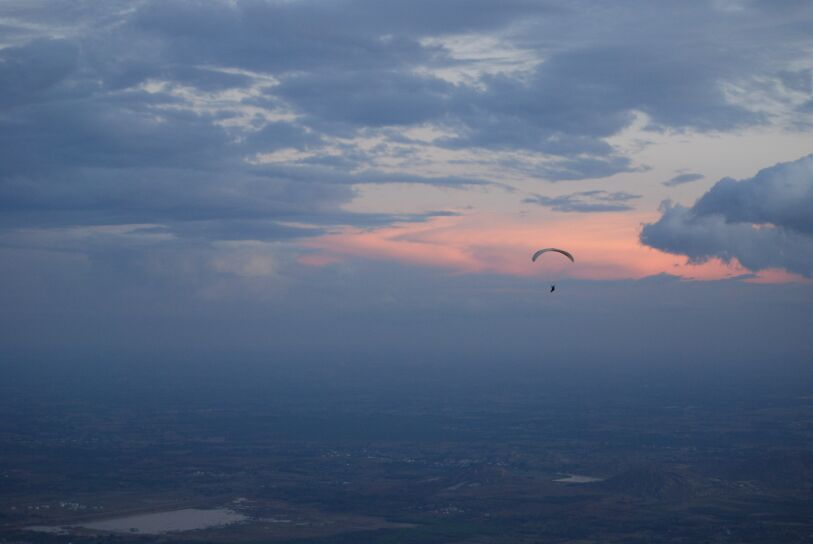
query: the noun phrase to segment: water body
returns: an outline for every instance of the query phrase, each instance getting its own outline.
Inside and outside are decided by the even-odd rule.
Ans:
[[[57,526],[29,526],[24,529],[31,531],[62,535],[70,534],[67,527]]]
[[[575,484],[588,483],[600,481],[603,479],[582,475],[572,474],[566,477],[553,480],[556,482],[569,483]]]
[[[177,510],[136,515],[102,520],[76,525],[71,527],[107,532],[136,534],[155,535],[171,532],[177,532],[204,529],[228,525],[245,521],[247,516],[226,508],[214,509],[199,509],[189,508]],[[50,532],[65,531],[66,527],[43,527],[30,527],[28,529],[43,532]]]

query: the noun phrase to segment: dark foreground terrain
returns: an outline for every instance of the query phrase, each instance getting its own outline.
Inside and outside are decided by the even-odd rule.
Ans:
[[[430,364],[286,366],[270,362],[256,365],[216,364],[167,367],[151,362],[135,369],[108,364],[5,366],[0,402],[0,542],[187,542],[409,543],[656,542],[813,542],[813,395],[809,378],[788,372],[770,377],[752,369],[744,379],[724,372],[700,380],[680,371],[562,372],[518,365],[509,370],[497,363],[470,369],[462,363],[440,369]],[[149,533],[144,527],[97,528],[82,525],[111,519],[189,509],[227,511],[240,521],[192,530]]]

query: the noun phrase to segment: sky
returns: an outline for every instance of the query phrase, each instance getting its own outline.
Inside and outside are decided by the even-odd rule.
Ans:
[[[386,362],[387,358],[514,360],[542,359],[552,364],[694,364],[809,360],[813,352],[807,333],[813,301],[813,4],[805,0],[600,1],[463,0],[210,0],[7,0],[0,5],[0,353],[7,364],[33,357],[181,358],[199,356],[326,357]],[[530,255],[540,247],[562,247],[574,253],[575,264],[550,253],[531,264]]]

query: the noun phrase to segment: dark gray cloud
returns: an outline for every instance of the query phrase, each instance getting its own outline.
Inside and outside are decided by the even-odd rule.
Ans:
[[[76,44],[66,40],[48,40],[42,39],[23,45],[0,50],[0,111],[23,104],[43,100],[44,96],[77,68],[78,50]]]
[[[684,174],[679,174],[662,183],[665,186],[671,187],[685,184],[700,180],[704,178],[703,174],[693,173],[682,173]]]
[[[635,166],[629,158],[613,154],[603,157],[586,157],[578,156],[574,158],[563,159],[544,164],[537,169],[539,175],[551,181],[561,181],[608,177],[618,173],[644,171],[646,167]]]
[[[713,42],[685,40],[664,25],[662,14],[645,5],[622,4],[603,13],[611,24],[632,25],[637,15],[642,26],[634,33],[600,34],[596,44],[571,46],[559,27],[577,11],[530,3],[499,4],[481,1],[477,15],[469,8],[458,14],[452,6],[434,7],[425,14],[405,14],[399,2],[320,4],[307,1],[287,4],[239,3],[231,7],[215,4],[202,11],[174,1],[144,9],[137,20],[141,27],[164,36],[168,43],[184,45],[171,51],[176,63],[215,62],[272,72],[283,78],[283,84],[274,91],[311,116],[312,123],[337,121],[364,126],[417,124],[428,120],[448,122],[459,130],[459,136],[448,140],[449,145],[509,149],[522,148],[567,155],[586,152],[601,156],[612,151],[602,139],[630,124],[634,110],[649,114],[655,127],[706,130],[728,129],[761,121],[764,117],[729,102],[722,88],[727,80],[747,77],[744,67],[758,67],[747,51],[718,47]],[[445,49],[420,45],[416,37],[495,30],[525,17],[542,16],[532,25],[562,38],[562,47],[533,43],[546,58],[531,77],[495,76],[484,78],[477,89],[465,85],[451,86],[435,78],[415,74],[412,68],[454,65]],[[731,20],[710,8],[677,8],[674,15],[688,24],[705,24],[708,33],[731,25]],[[582,9],[577,23],[589,28],[591,18],[583,16]],[[581,177],[595,175],[596,171],[586,171]]]
[[[317,123],[341,122],[368,127],[376,127],[392,125],[412,125],[441,119],[449,109],[448,102],[454,92],[454,86],[437,78],[420,76],[399,72],[382,71],[360,73],[349,71],[312,74],[288,78],[278,87],[274,89],[275,94],[294,104]]]
[[[340,205],[353,197],[352,183],[410,182],[451,186],[490,183],[484,180],[454,176],[421,176],[406,172],[382,172],[369,168],[370,153],[347,147],[341,155],[324,155],[326,126],[342,122],[354,122],[359,128],[407,122],[421,104],[433,108],[434,95],[420,98],[409,85],[413,81],[392,68],[414,65],[435,53],[408,37],[381,38],[381,27],[367,26],[345,12],[323,4],[145,2],[125,13],[118,4],[74,9],[69,6],[19,5],[15,17],[59,25],[61,14],[75,24],[67,39],[40,38],[0,51],[0,106],[5,112],[0,122],[0,198],[5,228],[159,222],[179,235],[223,232],[228,238],[240,233],[286,237],[294,231],[275,226],[277,221],[298,221],[324,224],[326,216],[346,224],[369,224],[370,217],[337,212]],[[307,96],[330,96],[306,69],[315,65],[336,68],[341,64],[363,70],[391,69],[392,79],[380,78],[381,85],[364,93],[361,78],[338,75],[350,96],[361,94],[353,111],[340,101],[321,109],[315,97],[311,120],[267,120],[257,115],[249,127],[235,123],[243,106],[252,106],[252,99],[223,102],[210,94],[227,89],[249,91],[261,79],[235,69],[251,69],[278,76],[288,70],[294,73],[259,105],[274,109],[287,108],[292,96],[302,100],[301,114],[307,110]],[[282,149],[306,151],[311,155],[282,165],[248,164],[245,159]],[[387,87],[395,92],[403,86],[414,108],[388,108]],[[539,8],[519,3],[500,12],[504,21],[518,11]],[[472,17],[471,28],[501,24],[480,14]],[[448,87],[440,79],[414,79],[430,90]],[[465,17],[451,18],[449,24],[466,30]],[[340,80],[325,81],[341,97]],[[160,87],[145,90],[145,83],[158,80]],[[358,16],[372,7],[355,7]],[[397,26],[403,17],[393,17],[390,23]],[[430,27],[439,20],[423,17]]]
[[[645,2],[622,2],[596,11],[597,4],[482,0],[445,3],[359,0],[278,2],[254,0],[200,2],[146,0],[139,2],[8,2],[0,7],[5,24],[12,27],[0,52],[0,201],[3,228],[136,223],[158,223],[178,234],[212,232],[289,237],[293,232],[277,226],[288,221],[325,225],[327,218],[353,222],[340,208],[355,195],[352,184],[402,182],[461,187],[489,184],[492,180],[460,175],[417,175],[412,168],[424,148],[400,132],[407,127],[433,126],[444,132],[431,146],[494,153],[493,161],[524,175],[554,181],[604,177],[643,168],[607,141],[643,112],[654,130],[727,130],[765,121],[765,115],[730,101],[725,84],[745,85],[757,78],[774,78],[782,88],[805,93],[810,73],[790,65],[810,41],[803,31],[810,12],[803,4],[789,4],[773,12],[757,3],[734,17],[701,2],[672,6],[668,16]],[[489,69],[452,82],[439,76],[441,70],[462,70],[489,63],[458,56],[443,40],[477,35],[534,60],[519,71]],[[623,202],[587,201],[582,197],[561,207],[621,207]],[[270,164],[256,163],[263,154],[290,151],[290,159]],[[381,141],[375,146],[357,144],[362,139]],[[499,153],[522,151],[524,158]]]
[[[760,122],[761,116],[729,102],[724,95],[722,85],[726,60],[725,56],[715,59],[701,58],[703,51],[677,50],[654,42],[646,49],[630,45],[603,45],[555,53],[539,66],[531,78],[524,80],[503,76],[486,79],[487,90],[457,99],[467,131],[454,143],[461,146],[505,147],[523,147],[556,153],[562,148],[571,153],[608,153],[612,150],[602,140],[631,124],[636,110],[648,114],[654,127],[703,130],[723,130]]]
[[[596,212],[613,212],[634,209],[627,203],[641,196],[623,192],[610,192],[599,190],[592,190],[553,197],[534,195],[523,200],[526,203],[536,204],[561,212],[579,212],[583,213]]]
[[[754,177],[739,181],[728,178],[720,180],[690,208],[666,202],[661,206],[662,216],[657,222],[645,225],[641,233],[641,241],[646,245],[672,253],[685,255],[692,261],[700,262],[716,257],[726,261],[736,259],[745,267],[755,271],[767,268],[780,268],[807,276],[813,275],[813,216],[810,212],[813,207],[813,154],[796,161],[778,164],[760,171]]]
[[[651,247],[675,254],[686,255],[690,262],[701,263],[711,258],[719,258],[725,262],[735,259],[748,269],[755,271],[771,268],[779,268],[807,276],[813,275],[813,242],[810,237],[781,227],[760,228],[747,223],[731,223],[719,215],[697,215],[693,209],[677,205],[666,204],[661,208],[662,216],[656,223],[644,225],[640,241]]]
[[[322,147],[323,141],[320,134],[307,130],[300,124],[283,121],[263,123],[262,128],[246,136],[244,143],[247,154],[254,150],[261,152],[269,152],[281,149],[305,149]]]
[[[767,224],[792,230],[808,235],[813,235],[813,154],[791,162],[783,163],[761,170],[754,177],[739,181],[729,178],[722,179],[697,201],[693,208],[698,215],[720,215],[730,223],[749,223],[759,225]]]
[[[420,44],[421,37],[437,35],[494,31],[522,17],[535,16],[557,11],[543,2],[478,0],[474,2],[451,1],[439,4],[422,0],[417,2],[353,0],[330,2],[315,0],[288,2],[245,0],[234,2],[198,2],[172,0],[144,3],[120,30],[146,43],[145,48],[154,55],[151,65],[161,68],[165,73],[177,67],[200,64],[237,67],[275,75],[317,73],[323,70],[343,72],[368,72],[363,79],[373,82],[372,73],[426,64],[444,53],[442,49]]]

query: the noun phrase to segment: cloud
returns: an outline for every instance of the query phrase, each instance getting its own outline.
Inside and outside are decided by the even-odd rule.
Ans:
[[[813,94],[813,70],[809,69],[804,70],[781,70],[778,75],[780,81],[785,88],[792,91],[809,94]]]
[[[693,173],[684,173],[675,176],[666,181],[662,183],[662,185],[670,187],[676,186],[700,180],[704,178],[703,174]]]
[[[200,2],[180,0],[132,2],[112,1],[101,3],[6,3],[0,9],[5,24],[12,27],[0,50],[0,203],[0,229],[45,228],[110,224],[158,224],[178,237],[289,239],[310,232],[280,226],[294,222],[321,226],[369,223],[371,218],[341,212],[355,194],[353,185],[398,182],[462,188],[495,183],[493,179],[472,174],[481,163],[497,164],[519,176],[561,181],[599,178],[643,169],[609,140],[644,114],[651,130],[722,131],[766,121],[764,115],[732,100],[726,88],[771,76],[784,88],[804,93],[810,73],[791,64],[806,42],[803,32],[787,34],[787,23],[800,20],[799,6],[789,5],[761,27],[759,55],[749,40],[727,31],[765,20],[760,5],[732,17],[702,5],[673,6],[674,24],[648,3],[623,2],[598,14],[567,3],[518,0],[437,3],[363,0],[272,2],[252,0]],[[617,209],[628,204],[567,194],[560,209]],[[456,79],[445,78],[444,71],[488,65],[489,69]],[[495,43],[487,55],[458,46],[460,41]],[[693,28],[709,40],[689,40],[672,27]],[[405,129],[438,133],[431,141],[410,139]],[[720,47],[721,35],[736,46]]]
[[[241,2],[200,6],[178,1],[149,4],[135,16],[132,30],[161,38],[162,65],[179,66],[204,62],[274,73],[281,85],[267,88],[268,99],[281,99],[307,117],[307,122],[324,131],[348,130],[335,124],[358,128],[433,123],[451,128],[456,134],[437,143],[454,147],[481,147],[494,150],[526,149],[565,156],[573,162],[575,154],[588,154],[591,161],[607,160],[615,151],[603,140],[631,124],[635,112],[647,113],[656,129],[726,130],[765,121],[762,115],[730,101],[723,86],[728,82],[742,83],[750,70],[763,69],[745,48],[722,48],[707,40],[690,43],[664,25],[662,14],[646,4],[630,3],[603,12],[603,26],[635,27],[635,32],[597,32],[587,42],[576,33],[588,30],[594,21],[581,10],[554,3],[481,1],[457,14],[450,5],[426,7],[426,13],[406,13],[401,2],[346,1],[335,4]],[[436,70],[471,62],[454,56],[443,44],[442,37],[472,32],[500,32],[505,42],[529,51],[544,60],[526,74],[499,73],[481,78],[477,85],[451,84],[435,76]],[[708,7],[675,8],[672,16],[707,36],[731,26],[731,18]],[[627,171],[622,163],[606,161],[603,169],[573,170],[560,179],[578,179]],[[739,14],[743,22],[761,17],[758,12]],[[762,39],[779,39],[779,33],[766,29]],[[522,20],[533,39],[516,30]],[[442,39],[431,44],[421,39],[428,36]],[[552,37],[538,44],[539,34]],[[795,16],[791,5],[784,17]]]
[[[729,178],[722,179],[700,198],[693,208],[698,215],[721,215],[730,223],[750,223],[760,225],[771,225],[784,228],[813,236],[813,154],[791,162],[783,163],[761,170],[754,177],[739,181]]]
[[[665,44],[655,42],[642,49],[639,44],[605,44],[554,52],[526,80],[504,75],[484,79],[487,90],[454,97],[466,130],[454,143],[459,146],[520,147],[549,151],[568,145],[572,151],[605,154],[612,151],[603,140],[633,123],[635,111],[648,114],[653,128],[660,129],[726,130],[761,122],[761,115],[728,101],[721,83],[732,68],[726,64],[735,61],[714,51],[693,51],[689,48],[676,49]]]
[[[778,164],[760,171],[754,177],[738,181],[728,178],[721,179],[690,208],[666,202],[661,205],[662,216],[657,222],[644,225],[640,238],[643,244],[671,253],[685,255],[693,262],[702,262],[716,257],[727,262],[735,259],[752,271],[777,268],[810,277],[813,273],[813,217],[810,212],[813,207],[813,154],[791,162]]]
[[[600,190],[594,190],[553,197],[549,197],[541,195],[534,195],[523,200],[526,203],[536,204],[561,212],[579,212],[583,213],[598,212],[614,212],[634,209],[627,202],[640,198],[640,196],[624,192],[608,192]]]
[[[438,79],[399,72],[376,71],[358,72],[346,71],[302,75],[288,78],[278,87],[274,89],[275,94],[291,103],[311,117],[312,122],[323,123],[338,122],[371,127],[417,124],[429,121],[436,121],[448,111],[447,102],[454,91],[453,85]]]
[[[0,111],[16,106],[41,100],[45,94],[56,86],[77,68],[78,50],[75,44],[67,40],[49,40],[41,39],[16,47],[10,47],[0,50]]]
[[[537,169],[538,174],[551,181],[560,181],[602,178],[625,172],[639,172],[647,169],[645,167],[633,165],[632,161],[627,157],[617,155],[613,152],[601,157],[589,157],[579,156],[545,163]]]

